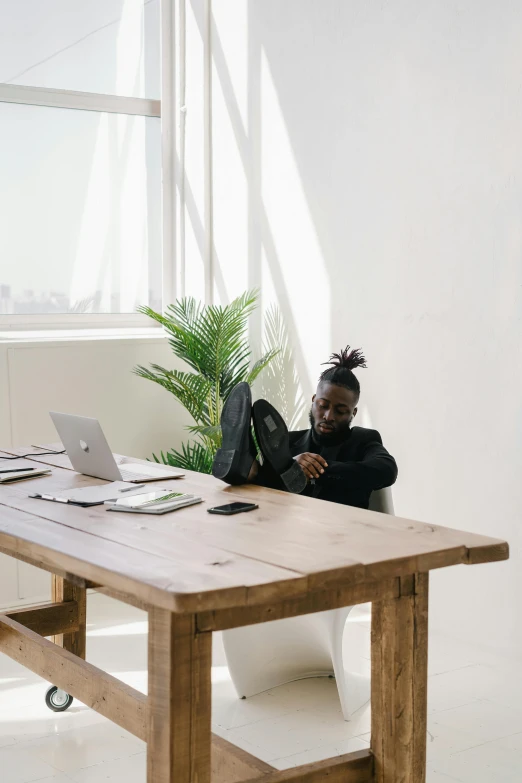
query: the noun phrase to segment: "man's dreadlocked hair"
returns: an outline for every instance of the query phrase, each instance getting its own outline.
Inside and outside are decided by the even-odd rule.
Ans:
[[[360,385],[358,380],[352,370],[358,367],[367,368],[366,360],[362,353],[361,349],[355,349],[351,350],[349,345],[339,353],[335,353],[331,355],[329,362],[323,364],[333,365],[321,374],[319,379],[319,383],[326,382],[346,387],[355,393],[359,398],[360,392]]]

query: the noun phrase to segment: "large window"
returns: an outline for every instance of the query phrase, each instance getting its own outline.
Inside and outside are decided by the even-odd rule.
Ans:
[[[0,330],[35,323],[45,325],[99,322],[103,314],[112,325],[134,322],[137,305],[148,304],[156,309],[162,308],[162,194],[160,104],[160,0],[0,0]]]

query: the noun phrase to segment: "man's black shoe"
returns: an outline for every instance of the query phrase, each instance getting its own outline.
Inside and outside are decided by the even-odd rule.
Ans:
[[[217,452],[213,462],[212,472],[215,477],[233,485],[246,483],[251,469],[256,457],[256,451],[251,432],[252,403],[250,386],[245,381],[235,386],[227,399],[221,415],[222,445]]]
[[[253,410],[253,420],[257,441],[263,456],[281,478],[287,490],[294,493],[301,493],[307,485],[307,479],[299,464],[293,460],[290,450],[288,430],[284,421],[278,412],[271,404],[264,400],[259,400],[254,403]]]

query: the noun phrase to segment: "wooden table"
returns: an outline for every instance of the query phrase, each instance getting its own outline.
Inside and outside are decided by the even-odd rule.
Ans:
[[[508,558],[508,545],[504,541],[251,486],[231,489],[209,476],[189,474],[175,486],[202,495],[206,503],[160,517],[107,512],[103,506],[83,508],[27,498],[29,492],[71,488],[101,482],[72,472],[67,456],[40,456],[36,461],[54,466],[52,476],[0,488],[0,551],[52,573],[52,603],[0,614],[0,650],[148,743],[148,783],[235,783],[242,781],[328,783],[422,783],[425,779],[427,688],[428,575],[431,568],[502,560]],[[345,606],[372,601],[372,749],[281,772],[211,734],[211,652],[213,631]],[[85,661],[86,589],[93,586],[125,602],[147,609],[149,616],[148,697]],[[260,510],[232,517],[208,516],[207,507],[238,499],[256,501]],[[28,459],[3,464],[26,466]],[[30,447],[9,453],[20,454],[35,451]]]

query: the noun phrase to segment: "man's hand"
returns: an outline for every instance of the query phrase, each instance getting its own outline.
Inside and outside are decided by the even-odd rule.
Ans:
[[[294,457],[295,461],[299,464],[308,479],[317,479],[324,473],[324,469],[328,467],[327,462],[319,455],[306,452]]]

